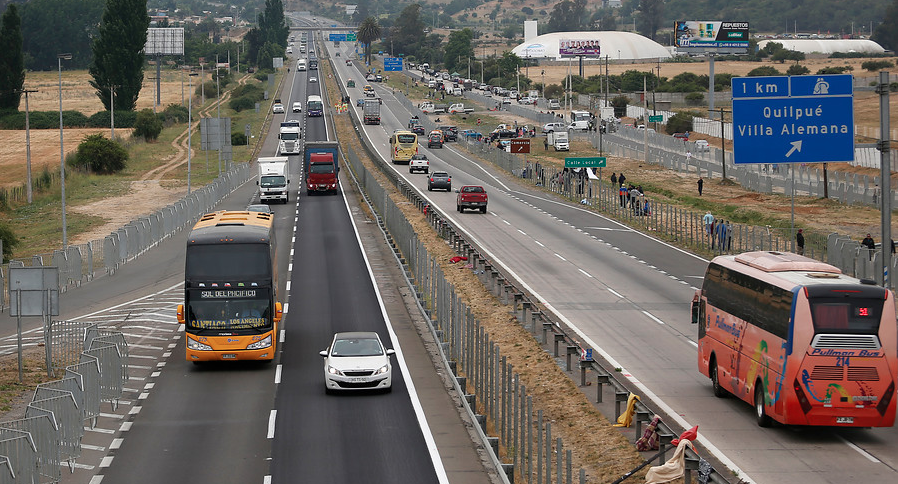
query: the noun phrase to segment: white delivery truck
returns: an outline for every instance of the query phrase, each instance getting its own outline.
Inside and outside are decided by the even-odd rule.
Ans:
[[[277,152],[278,156],[295,154],[296,155],[300,154],[300,145],[301,131],[300,122],[295,120],[289,120],[284,122],[280,123],[278,138],[279,139]]]
[[[558,130],[560,131],[551,131],[547,133],[547,138],[548,144],[554,147],[555,151],[570,151],[569,140],[569,135],[567,131]]]
[[[274,200],[281,200],[285,203],[289,202],[288,185],[290,181],[287,177],[288,158],[284,156],[278,157],[261,157],[257,159],[258,169],[258,175],[257,184],[260,189],[260,202],[268,202]]]

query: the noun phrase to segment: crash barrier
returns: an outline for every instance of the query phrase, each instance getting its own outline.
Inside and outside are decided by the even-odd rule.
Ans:
[[[84,336],[80,361],[66,366],[63,378],[38,385],[22,419],[0,422],[0,483],[9,482],[55,483],[61,481],[61,463],[66,462],[70,470],[74,470],[75,462],[81,455],[81,445],[86,423],[93,427],[100,412],[101,402],[109,402],[115,410],[128,374],[128,346],[122,333],[95,325],[59,324],[68,331]]]
[[[412,226],[375,177],[362,163],[359,155],[351,147],[343,152],[349,171],[361,189],[398,261],[403,268],[407,282],[414,291],[420,308],[438,345],[445,368],[453,375],[453,384],[470,418],[479,424],[475,427],[503,481],[513,483],[516,477],[540,484],[544,475],[546,484],[572,483],[574,476],[571,468],[572,456],[560,438],[552,439],[552,423],[544,420],[542,410],[533,408],[533,399],[498,346],[445,278],[439,265],[420,243]],[[384,174],[415,207],[426,214],[431,225],[460,255],[466,257],[487,288],[503,302],[513,306],[516,318],[534,334],[543,334],[542,343],[547,343],[549,332],[556,349],[563,343],[567,353],[567,368],[571,369],[571,355],[586,347],[569,336],[561,325],[555,322],[512,281],[491,265],[478,249],[464,238],[436,207],[431,207],[417,190],[408,184],[378,156],[375,150],[363,139],[367,154]],[[623,384],[596,362],[583,363],[583,371],[597,374],[598,402],[602,401],[603,388],[610,388],[617,394],[625,392]],[[665,462],[667,450],[675,433],[662,423],[659,430],[662,451],[657,454],[659,465]],[[639,402],[637,425],[641,425],[653,412]],[[699,460],[694,453],[687,452],[687,469],[697,469]],[[712,468],[709,481],[723,483],[727,480]],[[585,469],[580,468],[576,475],[581,484],[586,482]],[[350,113],[357,126],[363,125],[354,109]],[[616,415],[621,413],[618,405]]]
[[[103,238],[57,250],[49,254],[39,254],[23,259],[13,259],[5,266],[0,266],[0,312],[9,307],[8,267],[55,266],[59,268],[59,280],[60,292],[93,280],[96,275],[111,275],[124,264],[133,260],[197,220],[204,214],[213,210],[220,201],[250,179],[252,174],[248,163],[234,163],[229,170],[204,187],[193,191],[176,202],[149,215],[136,218]]]

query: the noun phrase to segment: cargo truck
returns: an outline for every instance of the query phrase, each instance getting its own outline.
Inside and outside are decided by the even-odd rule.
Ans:
[[[380,101],[376,99],[367,99],[364,101],[363,112],[364,124],[372,124],[379,125],[381,121],[380,110]]]
[[[570,151],[569,138],[569,133],[566,131],[551,131],[546,134],[547,138],[548,145],[552,146],[556,151]]]
[[[288,186],[290,181],[287,177],[288,158],[284,156],[277,157],[261,157],[257,159],[258,169],[258,175],[257,184],[260,190],[260,201],[267,202],[274,200],[281,200],[286,204],[289,200]]]
[[[295,120],[291,120],[280,123],[278,138],[279,140],[277,152],[279,156],[286,155],[296,155],[300,154],[300,145],[301,131],[300,122]]]
[[[307,195],[318,192],[326,192],[336,194],[338,190],[339,156],[339,144],[335,141],[306,141],[304,151],[304,173],[306,181]]]

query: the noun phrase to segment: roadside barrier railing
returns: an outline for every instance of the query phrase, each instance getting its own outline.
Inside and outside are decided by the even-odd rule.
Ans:
[[[76,461],[81,455],[85,424],[93,428],[100,413],[101,402],[108,402],[114,411],[123,391],[123,384],[128,374],[128,348],[123,333],[91,324],[66,323],[57,325],[57,334],[64,331],[82,336],[80,361],[66,365],[63,378],[38,385],[22,418],[0,423],[0,476],[1,483],[7,474],[13,476],[9,482],[55,483],[61,480],[61,464],[64,460],[73,473]],[[65,361],[72,360],[65,350],[55,354]],[[70,342],[72,337],[60,337],[59,341]]]

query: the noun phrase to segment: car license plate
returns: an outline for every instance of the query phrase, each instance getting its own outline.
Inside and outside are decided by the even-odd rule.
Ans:
[[[853,417],[837,417],[836,419],[836,423],[839,424],[853,424]]]
[[[352,378],[349,380],[353,383],[364,383],[368,381],[366,378],[362,378],[358,377],[359,378]]]
[[[222,359],[236,359],[237,355],[235,354],[222,354]]]

